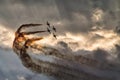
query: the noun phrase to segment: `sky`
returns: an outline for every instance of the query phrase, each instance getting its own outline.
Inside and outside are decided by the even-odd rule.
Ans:
[[[111,46],[110,42],[113,43],[118,43],[119,41],[119,36],[117,36],[116,29],[120,24],[119,25],[120,20],[119,16],[120,10],[120,5],[119,7],[120,1],[118,0],[106,0],[108,1],[102,0],[74,0],[76,1],[70,0],[35,0],[37,1],[31,0],[0,0],[0,25],[6,28],[11,29],[9,30],[14,32],[12,32],[14,35],[15,29],[16,31],[18,27],[23,24],[34,23],[40,23],[45,24],[41,27],[38,27],[32,30],[40,29],[41,30],[46,30],[46,22],[48,21],[57,28],[57,32],[58,38],[62,36],[63,36],[66,38],[72,38],[74,41],[74,37],[78,42],[77,43],[83,47],[79,49],[87,49],[91,46],[92,46],[91,49],[96,49],[102,46],[102,48],[106,47],[101,44],[104,43],[111,47]],[[45,35],[49,35],[47,34],[45,33]],[[111,42],[107,41],[107,40],[111,40],[109,41]],[[59,39],[57,40],[62,40],[60,39]],[[43,33],[42,36],[44,35]],[[45,40],[47,39],[46,37]],[[82,43],[84,44],[79,44]]]
[[[55,26],[57,30],[57,40],[47,33],[43,34],[40,34],[45,38],[39,42],[42,44],[47,45],[54,47],[55,47],[63,53],[72,53],[75,55],[86,55],[86,53],[88,57],[94,58],[98,60],[107,61],[107,60],[119,62],[120,64],[120,52],[119,54],[120,48],[120,33],[119,35],[120,27],[120,0],[0,0],[0,31],[1,29],[0,36],[0,49],[12,49],[12,43],[14,39],[14,33],[18,28],[19,26],[23,24],[36,23],[42,23],[43,25],[42,27],[38,27],[30,30],[46,30],[46,22],[49,21],[51,25]]]
[[[108,1],[102,0],[74,0],[76,1],[70,0],[35,0],[37,1],[31,0],[0,0],[0,24],[5,25],[5,26],[14,29],[12,30],[16,30],[21,24],[32,23],[41,23],[45,24],[47,20],[48,21],[52,23],[50,24],[56,25],[60,31],[61,32],[70,32],[74,33],[87,32],[91,30],[96,24],[99,25],[98,27],[104,26],[104,28],[109,29],[114,29],[118,24],[119,20],[118,16],[119,18],[119,0],[106,0]],[[96,23],[92,17],[94,17],[94,12],[96,16],[95,10],[97,9],[101,11],[102,12],[98,12],[97,16],[100,15],[101,15],[102,20],[97,22]]]

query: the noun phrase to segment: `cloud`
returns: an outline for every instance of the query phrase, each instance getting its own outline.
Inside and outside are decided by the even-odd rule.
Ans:
[[[98,8],[102,10],[104,15],[103,22],[104,23],[99,22],[100,25],[104,26],[104,28],[111,29],[113,29],[117,24],[117,19],[120,20],[116,17],[117,15],[115,9],[119,7],[115,7],[115,2],[114,0],[114,4],[111,8],[111,4],[113,4],[113,1],[111,0],[106,1],[102,0],[100,1],[88,0],[82,1],[84,0],[75,0],[77,1],[68,0],[64,1],[66,0],[35,0],[37,1],[31,0],[1,0],[0,3],[1,3],[0,8],[0,24],[2,24],[13,29],[17,29],[18,27],[19,26],[24,23],[46,23],[47,20],[51,22],[51,24],[57,25],[55,26],[59,29],[58,31],[62,33],[67,32],[77,33],[82,32],[88,32],[92,29],[91,28],[96,24],[92,22],[92,17],[91,19],[94,9]],[[60,22],[62,24],[56,24]],[[98,26],[100,27],[102,26]]]
[[[119,62],[119,56],[120,58],[119,49],[119,43],[120,39],[118,35],[114,33],[113,28],[118,24],[117,21],[119,21],[119,14],[117,14],[117,10],[120,8],[117,6],[117,1],[109,0],[74,0],[76,1],[70,0],[20,0],[0,0],[0,24],[4,25],[0,27],[1,31],[0,36],[1,36],[0,41],[0,47],[4,48],[12,45],[13,36],[14,34],[13,32],[9,34],[9,32],[18,28],[21,24],[26,23],[46,23],[46,21],[50,21],[51,24],[54,24],[57,29],[59,36],[58,34],[57,40],[52,37],[54,36],[45,36],[45,39],[41,40],[40,44],[48,47],[44,49],[52,50],[56,53],[54,55],[58,52],[61,52],[57,56],[61,57],[61,53],[67,55],[65,56],[62,55],[62,57],[67,58],[71,57],[72,55],[77,56],[75,55],[80,56],[74,59],[82,60],[81,59],[80,55],[95,59],[101,61],[110,61]],[[82,62],[86,61],[86,65],[90,66],[93,61],[82,57],[83,58]],[[75,65],[71,64],[71,66],[77,67]],[[55,61],[58,63],[61,61]],[[52,53],[49,54],[53,55]],[[102,64],[100,67],[103,66]],[[3,30],[5,29],[6,31]]]
[[[115,61],[120,62],[120,51],[119,53],[120,49],[120,45],[118,44],[115,45],[116,49],[115,55],[117,55],[117,60]]]
[[[4,25],[5,25],[14,29],[14,28],[18,28],[18,26],[22,25],[24,22],[24,24],[27,23],[45,23],[48,19],[48,21],[52,20],[54,21],[58,19],[57,15],[58,17],[57,11],[55,5],[52,1],[45,1],[41,0],[33,3],[33,0],[29,1],[25,1],[25,2],[22,0],[13,0],[9,1],[3,1],[3,4],[5,5],[0,5],[0,18],[1,16],[0,23]]]
[[[54,1],[56,2],[60,15],[60,17],[64,20],[65,20],[64,22],[66,23],[65,27],[66,27],[65,29],[69,31],[74,33],[76,32],[80,33],[78,32],[86,32],[90,31],[93,26],[96,25],[99,27],[103,27],[103,25],[105,29],[113,29],[116,25],[117,24],[118,24],[116,20],[117,20],[115,16],[119,14],[116,14],[115,7],[116,9],[115,5],[117,5],[111,0],[106,1],[102,0],[98,1],[100,0],[84,0],[86,1],[78,0],[74,1],[70,0],[65,0],[67,1],[61,0],[60,1],[58,0]],[[102,17],[103,20],[96,23],[92,22],[92,17],[94,13],[94,10],[98,9],[97,8],[103,12],[101,13],[105,15],[103,16]],[[114,7],[111,7],[112,4],[114,4]]]
[[[114,44],[118,42],[119,41],[119,37],[112,31],[114,27],[116,22],[115,19],[113,22],[113,17],[114,16],[110,17],[111,15],[110,11],[112,11],[113,16],[116,12],[113,10],[115,7],[113,8],[109,5],[113,4],[111,0],[107,1],[107,2],[102,0],[100,1],[94,2],[94,0],[85,0],[87,1],[78,0],[74,1],[70,0],[62,1],[64,0],[54,0],[56,1],[49,0],[51,1],[43,0],[36,0],[38,1],[29,0],[23,1],[25,0],[9,0],[11,1],[5,0],[1,0],[0,15],[0,23],[4,25],[7,25],[3,27],[8,27],[12,29],[17,29],[21,24],[26,23],[44,23],[48,20],[56,26],[57,28],[58,33],[60,32],[58,39],[58,44],[64,47],[66,46],[69,50],[79,51],[80,50],[94,50],[98,48],[106,49],[108,50],[114,48]],[[52,45],[53,45],[57,43],[54,39],[50,36],[45,38],[43,42],[43,43],[47,41],[49,42],[53,44],[49,44]],[[98,27],[102,27],[104,28],[94,29],[90,29],[96,26]],[[96,19],[98,19],[98,24],[96,23]],[[93,6],[95,3],[97,6],[98,7]],[[92,17],[94,17],[94,20],[92,20]],[[62,33],[64,33],[64,35],[60,35]],[[49,39],[49,41],[48,41],[48,37]],[[105,46],[103,44],[104,42]],[[55,42],[52,41],[54,40]]]

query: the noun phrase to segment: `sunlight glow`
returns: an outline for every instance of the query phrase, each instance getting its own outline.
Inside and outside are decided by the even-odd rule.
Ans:
[[[0,46],[5,47],[9,47],[10,48],[13,42],[14,37],[14,33],[11,31],[13,30],[7,29],[2,25],[0,25],[0,31],[1,29],[0,34]]]
[[[111,30],[98,30],[96,31],[92,31],[85,35],[86,34],[81,34],[75,35],[70,33],[66,33],[66,35],[64,36],[58,36],[58,39],[57,40],[52,37],[53,36],[48,36],[47,38],[40,41],[42,43],[46,43],[46,41],[48,45],[55,45],[60,41],[62,41],[68,44],[69,47],[74,51],[76,51],[82,49],[91,51],[97,49],[97,48],[101,48],[106,50],[110,50],[115,47],[113,46],[118,43],[120,40],[119,36]]]
[[[59,35],[56,40],[52,35],[44,37],[42,40],[38,41],[37,42],[42,45],[46,45],[57,46],[57,43],[61,41],[65,42],[68,46],[69,47],[74,51],[80,50],[84,49],[82,50],[87,50],[91,51],[97,49],[97,48],[101,48],[106,50],[110,50],[114,48],[114,45],[118,43],[119,41],[120,43],[120,39],[118,35],[111,30],[107,30],[101,29],[102,30],[91,31],[87,33],[89,34],[83,34],[81,33],[76,35],[74,34],[68,33],[68,32],[64,35]],[[14,32],[13,34],[12,30],[8,29],[7,30],[4,26],[0,25],[0,31],[1,29],[0,36],[1,36],[0,39],[0,45],[3,46],[11,47],[14,37]]]

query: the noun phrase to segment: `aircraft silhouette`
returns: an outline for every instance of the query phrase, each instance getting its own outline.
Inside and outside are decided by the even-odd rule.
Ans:
[[[49,28],[50,26],[50,24],[47,20],[47,24]]]
[[[56,33],[56,29],[53,25],[53,29]]]
[[[53,32],[53,37],[57,39],[57,37]]]
[[[47,28],[47,30],[51,35],[51,32],[49,28]]]

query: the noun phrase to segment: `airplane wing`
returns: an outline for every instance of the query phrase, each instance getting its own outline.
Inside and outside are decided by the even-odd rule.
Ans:
[[[56,33],[56,29],[53,25],[53,29]]]
[[[50,26],[50,24],[47,20],[47,24],[49,28]]]
[[[47,28],[47,30],[51,35],[51,32],[49,28]]]
[[[53,37],[57,39],[57,37],[53,32]]]

